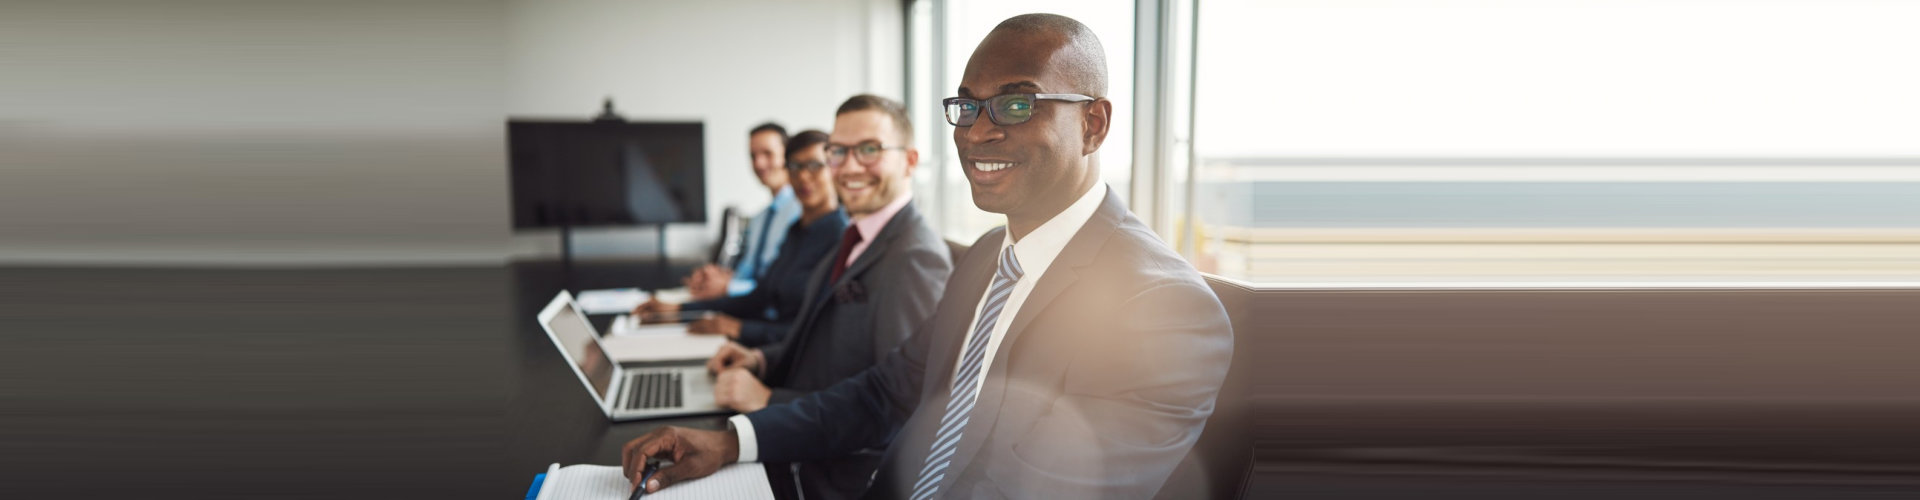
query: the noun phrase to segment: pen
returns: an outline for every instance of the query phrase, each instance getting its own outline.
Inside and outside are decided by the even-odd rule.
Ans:
[[[646,484],[659,469],[657,461],[649,459],[643,469],[641,480],[637,483],[628,500],[639,500],[646,494]]]

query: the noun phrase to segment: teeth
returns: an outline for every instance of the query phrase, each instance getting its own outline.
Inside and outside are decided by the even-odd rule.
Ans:
[[[985,172],[991,172],[1001,170],[1012,166],[1012,163],[999,163],[977,162],[975,163],[976,169]]]
[[[844,187],[851,189],[864,189],[869,184],[865,181],[849,181],[844,183]]]

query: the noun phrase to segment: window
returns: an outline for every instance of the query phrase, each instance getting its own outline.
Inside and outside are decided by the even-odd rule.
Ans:
[[[1168,173],[1171,237],[1204,271],[1264,282],[1652,281],[1879,282],[1920,280],[1920,92],[1920,34],[1907,22],[1920,17],[1920,4],[1897,2],[1654,0],[1538,0],[1527,2],[1368,0],[1209,0],[1198,5],[1193,38],[1192,77],[1192,180]],[[1161,96],[1180,100],[1175,87]]]

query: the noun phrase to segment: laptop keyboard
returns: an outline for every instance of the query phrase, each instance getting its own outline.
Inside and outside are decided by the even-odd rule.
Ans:
[[[628,396],[625,408],[629,410],[640,410],[682,407],[682,373],[676,372],[645,372],[635,374],[628,382]]]

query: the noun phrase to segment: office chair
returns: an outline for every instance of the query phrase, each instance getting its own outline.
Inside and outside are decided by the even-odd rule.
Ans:
[[[1236,346],[1230,368],[1216,401],[1216,406],[1195,446],[1176,468],[1155,498],[1160,499],[1196,499],[1237,500],[1243,496],[1252,473],[1253,461],[1252,427],[1247,375],[1251,370],[1247,337],[1252,334],[1250,307],[1253,290],[1246,286],[1211,275],[1203,275],[1228,312],[1234,330]]]

